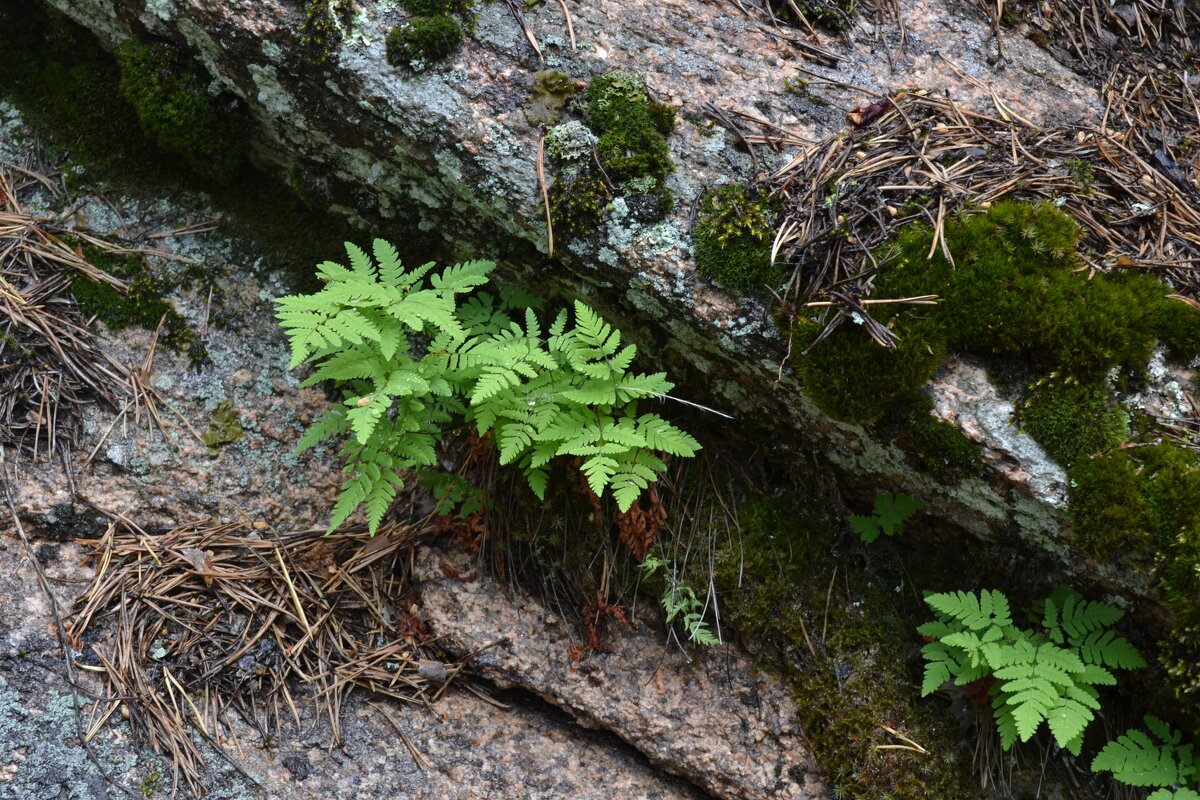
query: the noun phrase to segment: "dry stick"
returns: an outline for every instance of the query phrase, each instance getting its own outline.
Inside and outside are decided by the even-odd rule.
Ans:
[[[572,52],[577,51],[576,39],[573,27],[572,18],[567,6],[565,0],[558,0],[558,2],[563,11],[566,20]]]
[[[822,641],[824,645],[827,641],[826,637],[827,631],[828,616],[831,599],[832,587],[836,578],[837,570],[837,565],[835,565],[827,590],[827,594],[822,629]]]
[[[554,239],[551,210],[545,176],[544,163],[544,148],[545,138],[543,134],[539,139],[538,143],[536,169],[539,186],[544,204],[548,233],[548,257],[554,257]]]

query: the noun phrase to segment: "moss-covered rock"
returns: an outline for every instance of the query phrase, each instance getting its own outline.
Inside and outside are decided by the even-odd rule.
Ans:
[[[799,25],[800,21],[794,10],[799,9],[807,23],[819,26],[831,31],[841,31],[846,29],[853,23],[856,0],[768,0],[772,13],[782,21],[792,25]]]
[[[400,0],[399,6],[411,14],[421,16],[436,16],[442,14],[453,14],[466,15],[471,13],[475,5],[474,0]]]
[[[111,275],[123,279],[128,285],[128,292],[124,294],[110,284],[92,281],[81,274],[73,279],[71,289],[85,316],[98,318],[113,330],[137,326],[152,331],[158,329],[161,321],[160,343],[168,349],[186,354],[193,365],[205,363],[207,355],[200,338],[166,297],[172,285],[169,281],[153,275],[142,258],[136,255],[118,256],[74,237],[63,237],[64,243],[77,248],[88,262]]]
[[[837,419],[863,423],[876,421],[895,403],[916,393],[930,378],[947,353],[945,344],[936,338],[928,339],[914,332],[905,333],[895,349],[886,349],[878,345],[860,325],[845,324],[805,354],[822,330],[821,324],[801,320],[793,327],[792,360],[808,396],[824,411]]]
[[[1200,453],[1168,444],[1119,449],[1080,462],[1070,470],[1071,502],[1077,540],[1085,550],[1098,558],[1152,571],[1163,602],[1172,614],[1176,630],[1171,639],[1162,645],[1159,662],[1165,667],[1179,698],[1200,695],[1200,615]]]
[[[1185,348],[1190,308],[1165,296],[1169,290],[1151,276],[1126,272],[1089,277],[1077,252],[1080,233],[1076,223],[1051,204],[1004,201],[984,213],[961,213],[945,223],[945,242],[955,261],[952,265],[938,247],[929,259],[933,232],[918,224],[900,231],[891,247],[894,260],[877,274],[874,296],[882,298],[938,294],[937,306],[884,305],[878,319],[901,337],[901,346],[892,352],[900,363],[889,366],[880,346],[853,326],[843,325],[809,355],[800,355],[812,326],[802,321],[792,355],[798,371],[811,377],[805,385],[825,412],[854,422],[875,419],[885,404],[860,399],[870,391],[884,390],[888,401],[909,394],[930,379],[941,358],[926,359],[923,369],[914,354],[924,351],[931,356],[952,350],[1013,359],[1038,373],[1093,384],[1102,380],[1115,367],[1144,365],[1158,339],[1171,338]],[[1199,339],[1190,348],[1200,349]]]
[[[933,415],[934,405],[932,398],[924,392],[916,392],[892,403],[874,428],[884,440],[894,440],[919,467],[948,482],[958,480],[981,466],[981,445],[967,437],[958,426]]]
[[[639,77],[629,73],[615,72],[595,77],[589,84],[586,96],[586,106],[589,125],[599,136],[597,151],[601,164],[612,180],[620,181],[648,176],[661,178],[673,170],[673,165],[663,129],[668,122],[659,105],[651,102],[644,81]],[[674,125],[672,115],[668,124]]]
[[[219,184],[229,183],[240,173],[243,162],[238,136],[228,115],[219,112],[198,76],[191,72],[184,58],[171,46],[160,43],[144,43],[131,38],[120,45],[116,53],[121,72],[121,89],[124,97],[134,108],[146,134],[163,149],[179,156],[196,175]]]
[[[562,176],[548,189],[551,219],[555,232],[564,237],[569,237],[593,230],[602,223],[603,213],[610,194],[602,179],[592,171],[579,171],[572,177]]]
[[[448,14],[440,14],[435,16],[415,18],[391,31],[386,39],[386,56],[389,63],[395,66],[420,67],[430,62],[446,58],[457,49],[463,37],[462,27],[458,20]]]
[[[1039,442],[1051,457],[1066,469],[1083,459],[1119,445],[1129,438],[1129,416],[1116,402],[1111,390],[1106,383],[1082,383],[1077,381],[1048,378],[1029,386],[1018,410],[1018,421],[1022,428]]]
[[[744,536],[741,544],[722,553],[715,576],[721,593],[722,615],[766,662],[778,665],[795,695],[802,728],[838,797],[878,800],[885,798],[935,798],[942,800],[977,798],[968,771],[968,759],[959,756],[959,730],[949,715],[917,699],[916,676],[920,668],[919,641],[912,631],[916,620],[905,618],[889,582],[882,581],[843,553],[839,557],[836,523],[792,496],[749,502],[742,507],[739,520]],[[903,744],[885,729],[900,732],[931,752],[924,754],[879,746]]]
[[[735,184],[721,187],[707,194],[699,207],[694,232],[694,256],[699,272],[728,289],[742,292],[761,291],[766,287],[774,287],[782,281],[785,271],[771,261],[771,247],[779,214],[779,201],[771,196]]]

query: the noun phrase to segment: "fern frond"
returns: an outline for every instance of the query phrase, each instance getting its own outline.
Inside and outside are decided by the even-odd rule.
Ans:
[[[622,375],[616,384],[617,398],[617,403],[625,403],[635,400],[650,397],[664,397],[674,388],[674,384],[666,380],[666,373],[654,373],[652,374]]]
[[[1120,669],[1138,669],[1144,667],[1146,663],[1134,646],[1123,637],[1118,637],[1113,631],[1094,630],[1076,643],[1081,659],[1086,663]]]
[[[981,630],[992,625],[1007,626],[1012,624],[1007,598],[998,591],[983,590],[978,597],[972,593],[963,591],[941,594],[931,594],[925,598],[926,603],[933,609],[950,618],[956,619],[971,630]]]
[[[676,456],[691,457],[702,448],[696,439],[656,414],[642,414],[637,421],[638,431],[645,440],[647,448]]]
[[[347,427],[345,408],[336,406],[327,411],[309,426],[296,445],[296,452],[302,452],[327,439],[345,434]]]
[[[399,286],[404,274],[404,269],[398,252],[394,246],[385,240],[376,238],[373,242],[373,253],[378,266],[378,278],[380,282],[392,286]]]
[[[345,402],[348,407],[346,415],[350,428],[353,432],[357,441],[361,444],[366,444],[383,414],[392,405],[391,398],[386,397],[365,397],[358,400],[349,400]]]
[[[356,245],[350,242],[345,242],[344,245],[348,255],[353,273],[356,278],[367,281],[374,281],[376,277],[374,266],[369,256],[360,248]]]
[[[617,461],[611,457],[604,455],[595,455],[585,461],[581,467],[591,489],[597,496],[602,495],[604,490],[609,484],[619,465]]]
[[[1178,739],[1173,734],[1168,737],[1158,736],[1167,743],[1157,745],[1148,735],[1137,729],[1131,729],[1115,740],[1108,743],[1093,760],[1092,771],[1111,771],[1115,779],[1132,786],[1171,787],[1186,783],[1195,777],[1196,770],[1190,746],[1182,747],[1175,743]],[[1149,724],[1154,719],[1155,728],[1172,730],[1156,718],[1147,716],[1144,720]]]
[[[468,292],[487,282],[489,273],[495,268],[495,263],[488,261],[469,261],[447,268],[441,273],[432,277],[430,283],[433,288],[441,292],[459,294]]]

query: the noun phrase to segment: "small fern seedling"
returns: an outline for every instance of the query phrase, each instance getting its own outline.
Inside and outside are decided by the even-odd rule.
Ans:
[[[1078,756],[1085,728],[1100,706],[1097,686],[1117,683],[1111,669],[1135,669],[1146,665],[1131,643],[1108,630],[1124,613],[1109,604],[1087,601],[1073,592],[1058,592],[1041,604],[1041,631],[1024,630],[1013,623],[1007,598],[1001,592],[984,590],[978,594],[961,592],[928,595],[924,600],[936,612],[937,620],[918,627],[920,633],[933,640],[922,649],[926,664],[921,696],[930,695],[948,681],[960,686],[990,677],[997,679],[991,690],[994,715],[1003,748],[1030,739],[1044,721],[1059,745]]]
[[[913,515],[920,507],[919,501],[905,495],[878,491],[876,495],[873,516],[852,515],[849,519],[850,527],[858,534],[864,543],[872,543],[882,534],[893,536],[902,534],[903,522]]]
[[[668,626],[678,618],[690,641],[703,646],[713,646],[721,643],[720,638],[712,631],[704,617],[705,604],[698,598],[691,586],[679,580],[674,570],[668,568],[666,562],[654,555],[647,555],[637,567],[648,578],[661,571],[666,582],[666,587],[661,598],[661,603],[666,613],[666,622]]]
[[[436,448],[447,425],[461,421],[473,422],[480,436],[493,431],[502,464],[517,463],[538,498],[544,497],[551,459],[566,455],[579,457],[590,488],[598,495],[610,490],[620,510],[625,512],[666,466],[661,455],[692,456],[700,447],[694,438],[654,413],[637,413],[639,400],[666,396],[673,387],[664,373],[636,374],[628,371],[637,352],[634,345],[621,346],[621,335],[584,303],[574,303],[574,317],[564,309],[544,334],[533,308],[521,308],[518,322],[508,315],[513,305],[479,290],[496,265],[485,261],[466,262],[433,274],[432,262],[411,270],[404,267],[394,246],[375,239],[372,256],[348,242],[349,267],[328,261],[318,266],[318,277],[327,284],[316,294],[279,298],[277,316],[291,341],[291,367],[310,362],[315,369],[302,386],[330,380],[343,389],[343,401],[320,417],[301,438],[297,450],[304,450],[328,439],[344,437],[345,479],[329,525],[331,532],[361,506],[373,534],[402,484],[404,471],[436,465]]]

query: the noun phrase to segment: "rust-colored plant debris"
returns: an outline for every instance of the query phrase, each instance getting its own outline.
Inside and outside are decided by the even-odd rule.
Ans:
[[[636,502],[628,511],[615,515],[620,540],[626,545],[637,560],[640,562],[665,528],[667,520],[667,512],[658,496],[656,489],[652,484],[645,500],[647,507],[643,508],[642,501]]]
[[[66,624],[66,638],[76,652],[77,667],[99,673],[107,684],[107,698],[96,702],[96,719],[104,720],[120,708],[157,751],[171,758],[177,788],[181,781],[199,793],[204,761],[191,732],[215,745],[233,733],[228,713],[232,711],[270,741],[286,716],[301,724],[298,702],[310,702],[330,726],[335,744],[340,738],[339,716],[343,700],[354,687],[419,705],[439,698],[458,670],[423,670],[430,658],[430,633],[415,615],[417,598],[407,579],[407,562],[419,529],[387,522],[373,538],[358,528],[325,536],[323,529],[275,532],[263,525],[191,524],[152,534],[118,518],[101,539],[82,542],[91,547],[97,573]]]

